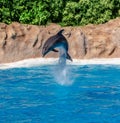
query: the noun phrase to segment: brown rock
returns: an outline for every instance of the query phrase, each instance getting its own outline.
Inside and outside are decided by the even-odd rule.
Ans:
[[[73,59],[74,58],[107,58],[120,57],[120,18],[119,18],[112,20],[107,23],[98,25],[89,25],[82,27],[62,27],[56,24],[51,24],[47,26],[26,25],[15,22],[9,25],[7,25],[3,23],[0,24],[0,63],[17,61],[20,60],[30,58],[41,57],[41,50],[44,43],[49,37],[57,33],[60,29],[64,28],[65,30],[63,34],[66,38],[68,40],[69,46],[69,52]],[[58,57],[58,53],[51,52],[49,53],[48,53],[46,57]]]
[[[7,36],[5,32],[1,31],[0,32],[0,48],[4,48],[6,44],[6,38]]]
[[[69,36],[67,36],[65,35],[67,39],[69,44],[69,48],[70,50],[69,51],[72,57],[75,58],[83,58],[86,54],[86,39],[85,35],[80,28],[76,28],[74,29],[68,30],[68,31],[67,35]],[[65,30],[66,31],[67,33],[67,30]]]
[[[6,34],[8,39],[13,38],[13,40],[16,36],[17,35],[15,31],[11,25],[8,25],[6,28]]]

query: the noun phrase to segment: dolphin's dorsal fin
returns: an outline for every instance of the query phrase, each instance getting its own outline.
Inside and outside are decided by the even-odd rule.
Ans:
[[[59,35],[63,33],[62,32],[65,30],[64,29],[60,30],[57,34]]]
[[[58,50],[54,49],[51,51],[58,52]]]
[[[71,61],[73,61],[70,55],[67,53],[66,58]]]

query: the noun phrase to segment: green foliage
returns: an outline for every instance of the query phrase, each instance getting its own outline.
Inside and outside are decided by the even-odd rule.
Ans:
[[[19,20],[21,23],[25,23],[36,24],[40,25],[41,24],[46,24],[50,15],[50,12],[47,11],[47,4],[45,3],[43,4],[42,2],[38,2],[36,1],[34,2],[27,2],[28,7],[27,5],[25,9],[25,10],[21,12],[21,14]]]
[[[120,0],[79,0],[79,2],[71,2],[73,1],[67,2],[64,12],[63,10],[63,17],[62,21],[66,24],[64,25],[84,25],[89,23],[100,24],[98,23],[103,23],[109,20],[118,16],[119,16],[119,12],[118,11],[120,8]],[[117,4],[118,6],[115,5]]]
[[[120,16],[120,0],[64,0],[66,1],[60,0],[0,0],[0,22],[10,23],[14,21],[29,24],[44,25],[51,22],[58,23],[65,26],[72,25],[70,26],[77,25],[85,25],[91,23],[95,24],[104,23],[111,19],[115,18]]]

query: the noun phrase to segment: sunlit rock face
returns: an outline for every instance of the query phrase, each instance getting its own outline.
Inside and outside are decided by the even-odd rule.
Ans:
[[[30,58],[42,57],[41,50],[44,43],[49,37],[56,34],[59,30],[64,28],[65,32],[64,30],[63,36],[64,35],[68,41],[69,45],[69,52],[72,58],[80,59],[101,58],[108,58],[119,57],[120,59],[120,18],[119,18],[112,20],[104,24],[96,25],[88,25],[80,27],[81,26],[75,27],[62,27],[59,25],[55,24],[51,24],[47,26],[26,25],[15,22],[9,25],[2,23],[0,23],[0,63],[12,62]],[[58,53],[52,52],[50,52],[46,57],[55,58],[53,57],[58,57]]]

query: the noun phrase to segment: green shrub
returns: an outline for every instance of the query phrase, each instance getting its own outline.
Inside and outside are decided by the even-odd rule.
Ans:
[[[100,24],[98,23],[103,23],[113,18],[113,16],[114,16],[114,18],[117,16],[119,16],[117,11],[114,13],[113,10],[115,6],[114,7],[113,1],[109,0],[81,0],[78,2],[73,2],[71,1],[67,3],[65,9],[63,13],[63,18],[62,20],[65,25],[83,25],[91,23]],[[112,14],[117,14],[115,15]]]
[[[47,11],[47,5],[45,2],[43,5],[43,2],[39,2],[35,1],[36,2],[27,2],[27,6],[28,5],[23,12],[21,12],[19,20],[21,23],[38,24],[37,25],[43,24],[42,25],[46,24],[50,15],[50,13],[51,12]]]
[[[32,24],[40,25],[44,25],[51,22],[56,23],[58,23],[65,26],[72,25],[70,26],[77,25],[85,25],[91,23],[95,24],[104,23],[111,19],[115,18],[120,16],[120,0],[64,0],[66,1],[60,0],[15,0],[0,0],[0,22],[8,23],[8,24],[14,21],[16,21],[21,23]]]

